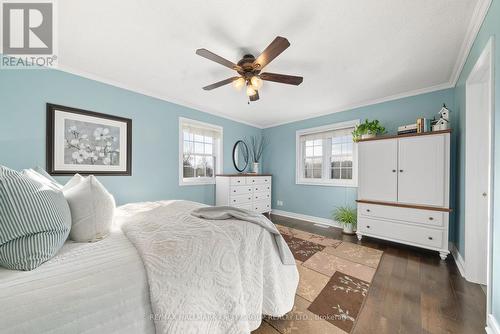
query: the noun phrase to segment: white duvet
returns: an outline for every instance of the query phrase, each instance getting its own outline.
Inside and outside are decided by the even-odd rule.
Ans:
[[[282,264],[271,234],[257,225],[237,220],[207,221],[192,217],[188,212],[203,205],[184,201],[171,201],[130,204],[119,208],[117,219],[125,232],[116,227],[105,240],[93,243],[77,243],[68,241],[54,258],[32,271],[16,271],[0,268],[0,333],[24,333],[78,334],[123,333],[145,334],[154,333],[247,333],[259,326],[261,314],[280,316],[291,310],[298,279],[296,267]]]
[[[259,327],[262,315],[281,316],[292,309],[298,281],[298,273],[295,265],[282,265],[273,235],[260,226],[239,220],[205,220],[191,216],[190,212],[203,204],[184,201],[157,202],[130,204],[120,208],[116,221],[139,252],[145,266],[149,284],[152,314],[157,333],[247,333]]]

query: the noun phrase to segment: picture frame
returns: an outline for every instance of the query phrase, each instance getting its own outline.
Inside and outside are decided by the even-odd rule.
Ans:
[[[47,134],[46,150],[47,172],[51,175],[72,175],[76,173],[84,175],[97,175],[130,176],[132,172],[132,123],[131,119],[65,106],[47,103],[46,107],[47,119],[46,128]]]

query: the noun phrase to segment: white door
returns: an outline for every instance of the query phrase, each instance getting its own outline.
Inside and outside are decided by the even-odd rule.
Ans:
[[[465,136],[466,140],[465,163],[465,255],[464,253],[466,279],[476,283],[487,284],[487,277],[489,234],[491,215],[491,167],[492,145],[492,84],[493,76],[491,50],[487,47],[479,59],[466,82],[466,123]]]
[[[392,202],[397,201],[397,139],[390,139],[386,140],[377,140],[358,143],[358,157],[359,161],[358,166],[359,180],[358,199]]]
[[[447,169],[445,156],[448,134],[431,135],[403,138],[399,139],[398,160],[398,202],[408,204],[437,206],[441,207],[445,206],[445,190],[446,186],[445,182]]]

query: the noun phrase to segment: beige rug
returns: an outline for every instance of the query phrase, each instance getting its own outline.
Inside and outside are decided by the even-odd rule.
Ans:
[[[295,301],[294,309],[282,318],[265,318],[260,328],[252,333],[256,334],[310,334],[350,333],[354,326],[381,258],[382,251],[309,233],[304,231],[277,225],[293,253],[297,263],[300,279]]]

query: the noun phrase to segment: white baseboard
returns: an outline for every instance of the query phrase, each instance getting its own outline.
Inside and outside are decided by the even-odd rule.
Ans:
[[[489,314],[487,320],[487,322],[486,333],[491,334],[500,334],[500,326],[499,324],[492,314]]]
[[[451,245],[450,250],[451,248],[451,253],[459,270],[461,275],[465,278],[465,262],[463,258],[459,252],[455,244],[454,243],[450,243]]]
[[[343,227],[338,223],[330,219],[313,216],[307,215],[291,212],[280,210],[273,209],[271,213],[277,215],[290,218],[307,221],[317,224],[325,225],[339,228]]]

